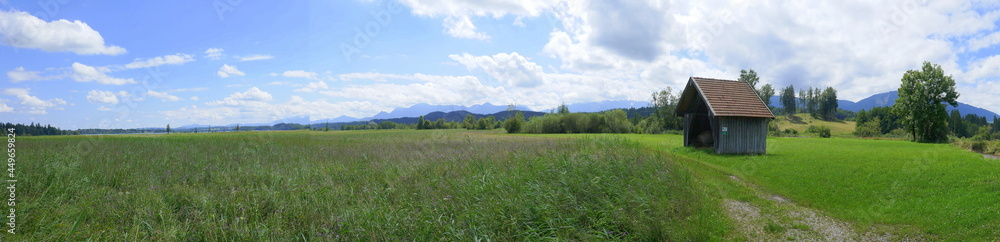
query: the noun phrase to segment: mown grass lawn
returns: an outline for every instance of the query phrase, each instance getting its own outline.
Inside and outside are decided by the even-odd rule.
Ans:
[[[717,155],[712,150],[681,147],[681,137],[676,135],[634,135],[629,136],[651,147],[669,152],[683,158],[681,162],[694,162],[750,181],[799,204],[825,211],[832,216],[853,223],[861,229],[875,225],[887,225],[912,227],[920,231],[926,239],[965,240],[994,240],[1000,237],[1000,160],[985,159],[982,155],[959,149],[949,144],[923,144],[904,141],[869,140],[833,138],[768,138],[768,155],[757,156]]]
[[[536,240],[546,238],[577,240],[706,240],[726,237],[730,227],[713,200],[696,190],[690,175],[660,152],[654,152],[633,141],[616,137],[563,139],[453,130],[408,131],[306,132],[258,132],[146,135],[19,137],[18,234],[14,240],[278,240]]]

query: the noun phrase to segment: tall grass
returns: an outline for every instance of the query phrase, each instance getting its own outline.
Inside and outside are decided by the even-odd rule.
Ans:
[[[262,132],[85,137],[27,137],[19,139],[20,207],[17,239],[30,240],[318,240],[502,240],[555,238],[577,240],[701,240],[724,237],[729,228],[722,216],[693,189],[691,176],[660,154],[631,141],[618,138],[562,139],[451,130],[426,131]],[[90,147],[85,139],[96,139]]]

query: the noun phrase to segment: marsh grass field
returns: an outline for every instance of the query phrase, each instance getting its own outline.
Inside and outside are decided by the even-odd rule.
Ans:
[[[821,237],[801,237],[819,230],[776,215],[756,224],[767,237],[740,232],[740,222],[733,220],[723,204],[734,201],[756,206],[762,214],[781,214],[785,209],[759,196],[762,191],[837,220],[858,231],[921,240],[995,240],[1000,237],[1000,162],[948,144],[920,144],[902,141],[805,138],[769,138],[767,156],[717,155],[708,150],[683,147],[679,135],[512,135],[494,131],[429,130],[323,132],[256,132],[144,135],[19,137],[18,141],[19,171],[19,240],[535,240],[551,238],[573,240],[636,240],[825,239]]]
[[[691,177],[659,152],[650,151],[634,141],[619,137],[573,138],[530,137],[487,132],[445,131],[271,132],[49,137],[24,137],[19,139],[22,205],[19,239],[30,240],[405,240],[503,240],[553,238],[588,240],[627,239],[676,240],[701,240],[725,236],[728,225],[705,198],[692,188]],[[87,148],[85,139],[94,139],[92,148]]]

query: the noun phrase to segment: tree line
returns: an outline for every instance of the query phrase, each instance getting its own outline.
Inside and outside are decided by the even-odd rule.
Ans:
[[[52,126],[48,124],[44,125],[39,123],[21,124],[16,124],[7,122],[9,123],[0,123],[0,129],[3,129],[4,134],[8,134],[10,128],[14,128],[14,134],[22,136],[30,136],[53,135],[68,135],[81,134],[77,131],[63,130]]]
[[[656,134],[674,131],[683,129],[683,122],[681,117],[677,117],[675,113],[679,99],[679,94],[674,94],[672,88],[669,87],[651,94],[651,107],[639,109],[631,108],[627,111],[623,109],[616,109],[593,113],[572,113],[565,104],[558,106],[553,113],[532,117],[528,120],[524,120],[523,116],[519,113],[504,122],[503,126],[510,133],[629,133]]]
[[[893,107],[876,107],[869,110],[863,110],[859,111],[856,120],[855,136],[862,137],[885,137],[900,138],[904,137],[911,138],[903,123],[903,117],[898,112],[894,112]],[[1000,117],[994,116],[991,123],[988,121],[987,117],[971,114],[962,115],[959,110],[953,108],[947,117],[947,134],[956,138],[970,138],[976,140],[989,140],[1000,139]]]
[[[757,88],[760,78],[753,69],[749,70],[742,70],[738,81],[747,82],[751,86],[764,103],[774,114],[781,115],[793,115],[797,113],[807,113],[814,118],[829,121],[837,120],[852,116],[848,111],[839,109],[837,94],[837,90],[831,86],[824,89],[817,87],[809,87],[805,89],[799,89],[798,96],[796,96],[796,90],[793,84],[781,89],[779,93],[775,92],[775,88],[769,83]],[[779,109],[771,105],[771,100],[776,94],[780,95],[779,98],[782,108]]]

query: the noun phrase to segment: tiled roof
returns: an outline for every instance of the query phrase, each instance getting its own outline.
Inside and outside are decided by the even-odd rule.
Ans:
[[[715,116],[733,116],[775,118],[771,112],[757,95],[755,91],[746,82],[695,77],[691,77],[688,84],[682,94],[678,104],[678,113],[686,113],[693,112],[692,99],[704,97],[710,111]]]

